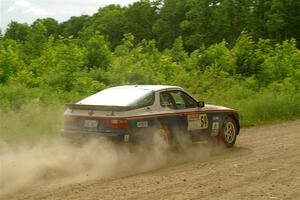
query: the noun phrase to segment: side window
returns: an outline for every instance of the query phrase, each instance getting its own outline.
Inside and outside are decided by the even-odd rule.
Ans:
[[[172,98],[168,92],[161,92],[160,95],[160,105],[163,107],[174,108],[174,103],[172,99]]]
[[[140,107],[144,107],[152,105],[154,102],[154,96],[155,98],[154,92],[152,92],[144,96],[140,99],[133,103],[131,106],[138,107],[138,108]]]
[[[177,91],[173,90],[175,91],[171,91],[161,92],[160,95],[160,103],[162,107],[167,107],[173,109],[182,109],[198,107],[198,105],[196,101],[188,95],[185,93],[181,91]]]
[[[185,103],[186,107],[187,108],[191,108],[198,107],[198,103],[191,97],[185,93],[183,92],[181,92],[181,94]]]
[[[184,100],[182,96],[182,92],[180,91],[171,91],[169,92],[173,99],[175,104],[175,109],[185,109],[186,107],[185,101]]]

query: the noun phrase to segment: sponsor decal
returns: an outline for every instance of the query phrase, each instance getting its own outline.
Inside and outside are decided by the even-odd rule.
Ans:
[[[219,125],[220,127],[219,122],[213,122],[212,125],[212,130],[210,136],[217,136],[219,132]]]
[[[137,122],[137,127],[141,128],[148,127],[148,121],[139,121],[141,122]]]
[[[215,121],[219,121],[219,116],[213,116],[213,120]]]
[[[212,127],[213,130],[215,130],[219,129],[219,122],[213,122]]]
[[[124,136],[124,142],[129,142],[130,137],[131,136],[127,134],[125,135]]]

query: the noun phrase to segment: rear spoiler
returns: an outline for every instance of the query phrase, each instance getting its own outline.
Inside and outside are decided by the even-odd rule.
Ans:
[[[137,108],[133,106],[110,106],[94,105],[77,104],[66,104],[66,107],[70,109],[88,110],[92,110],[107,111],[126,111],[131,110]]]

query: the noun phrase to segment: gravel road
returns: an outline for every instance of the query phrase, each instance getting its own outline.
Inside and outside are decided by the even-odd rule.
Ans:
[[[202,199],[277,199],[300,199],[300,120],[285,123],[247,128],[242,129],[234,148],[230,149],[208,150],[203,147],[185,153],[185,156],[179,155],[177,157],[186,157],[186,159],[179,159],[171,164],[156,165],[156,167],[138,171],[133,168],[125,170],[124,174],[102,176],[89,179],[76,180],[75,182],[62,183],[53,179],[47,182],[32,183],[32,187],[28,187],[25,189],[20,189],[8,195],[1,195],[2,199],[19,200],[33,199],[44,200],[59,200],[63,199],[82,200],[91,200],[134,199],[138,200],[149,199],[170,199],[174,200],[193,199],[197,200]],[[176,160],[176,155],[171,156]]]

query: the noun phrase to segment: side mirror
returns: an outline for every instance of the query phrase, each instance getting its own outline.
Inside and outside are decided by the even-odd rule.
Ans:
[[[203,101],[199,101],[198,103],[198,107],[203,108],[201,107],[205,107],[205,102]]]

